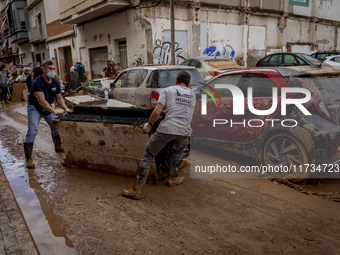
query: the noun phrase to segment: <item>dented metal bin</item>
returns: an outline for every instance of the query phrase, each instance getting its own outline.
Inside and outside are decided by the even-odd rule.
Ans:
[[[55,119],[53,122],[56,128],[58,128],[66,156],[65,162],[66,166],[71,167],[87,168],[92,170],[126,176],[134,176],[139,163],[145,150],[145,147],[150,138],[148,134],[144,134],[140,126],[149,120],[152,110],[148,109],[137,109],[125,108],[103,107],[78,106],[74,108],[74,112],[63,117]],[[170,143],[160,152],[151,166],[148,178],[149,183],[159,183],[167,177],[168,163],[172,153],[172,144]]]

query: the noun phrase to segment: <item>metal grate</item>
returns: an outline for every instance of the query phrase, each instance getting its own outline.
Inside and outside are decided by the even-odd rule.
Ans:
[[[124,45],[119,45],[120,59],[120,65],[122,69],[124,69],[128,68],[127,50],[126,44]]]
[[[101,78],[101,73],[102,69],[106,66],[108,58],[108,50],[107,46],[103,47],[91,49],[90,49],[91,69],[92,75],[92,79],[97,78]]]

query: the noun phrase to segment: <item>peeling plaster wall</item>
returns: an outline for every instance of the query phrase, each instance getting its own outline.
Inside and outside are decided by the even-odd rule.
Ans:
[[[287,26],[283,34],[283,40],[287,42],[296,42],[300,43],[301,42],[309,42],[309,22],[308,22],[289,19],[287,21]]]
[[[308,18],[314,15],[318,15],[319,11],[320,0],[310,0],[310,7],[289,6],[287,0],[276,1],[259,1],[250,2],[250,7],[256,7],[259,13],[247,15],[235,9],[227,9],[202,6],[198,11],[186,6],[175,6],[176,54],[176,63],[178,64],[188,57],[196,57],[204,55],[225,57],[239,64],[251,67],[255,65],[258,60],[267,55],[272,53],[296,50],[310,54],[318,49],[324,49],[330,45],[338,45],[339,37],[335,38],[335,26],[330,26],[314,23]],[[153,40],[153,64],[169,64],[170,46],[168,34],[170,30],[169,13],[168,7],[162,7],[144,10],[140,15],[151,23]],[[283,2],[288,7],[287,11],[306,16],[306,18],[289,16],[285,18],[270,12],[266,15],[261,15],[261,7],[265,9],[270,8],[274,10],[283,10],[279,3]],[[179,37],[182,32],[187,33],[188,43],[179,42]],[[324,1],[323,6],[320,10],[320,16],[330,1]],[[276,2],[276,7],[271,6]],[[203,1],[211,3],[215,1]]]
[[[310,7],[293,6],[289,4],[289,0],[202,0],[199,10],[191,9],[192,1],[183,1],[175,7],[175,47],[176,63],[179,64],[188,58],[206,55],[226,57],[243,66],[254,66],[258,60],[268,54],[276,52],[295,51],[310,53],[316,50],[329,48],[331,45],[339,49],[340,39],[338,35],[340,31],[335,25],[325,25],[323,19],[340,21],[338,11],[340,7],[340,1],[332,0],[310,0]],[[171,60],[170,47],[171,49],[170,35],[169,6],[163,2],[155,8],[134,9],[93,21],[77,27],[72,50],[72,57],[84,62],[87,71],[91,70],[90,64],[89,49],[99,47],[108,46],[109,58],[119,63],[119,49],[116,41],[126,37],[129,67],[147,64],[169,64]],[[95,41],[93,36],[103,34],[103,41]],[[63,47],[61,43],[50,48],[50,55],[54,57],[53,47]],[[282,13],[277,11],[283,11],[288,15],[280,17]],[[244,6],[244,11],[240,10],[239,6]],[[107,38],[109,33],[112,38]]]
[[[336,0],[311,0],[309,1],[309,5],[308,7],[292,5],[289,6],[289,11],[295,14],[310,17],[314,16],[320,18],[330,20],[339,21],[339,19],[340,1]]]
[[[166,19],[158,19],[153,18],[149,19],[150,24],[151,22],[153,37],[153,64],[170,64],[171,62],[170,50],[171,46],[170,36],[170,22]],[[180,20],[176,20],[175,25],[176,29],[175,34],[175,45],[176,65],[181,63],[190,56],[194,56],[193,50],[191,46],[188,42],[192,42],[193,38],[192,27],[190,22]]]
[[[317,0],[319,11],[318,9],[319,18],[328,19],[332,20],[339,21],[340,17],[340,12],[339,14],[340,8],[340,1],[336,0]]]
[[[333,26],[329,26],[318,24],[317,27],[317,33],[316,42],[315,42],[318,46],[318,50],[328,50],[331,46],[333,50],[334,49],[334,45],[335,29],[337,29]]]

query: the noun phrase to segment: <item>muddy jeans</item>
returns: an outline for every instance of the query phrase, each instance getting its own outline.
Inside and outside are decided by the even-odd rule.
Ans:
[[[150,141],[147,143],[145,152],[144,153],[141,162],[139,166],[143,168],[150,169],[151,164],[153,160],[157,155],[170,141],[174,141],[175,143],[173,148],[172,161],[181,161],[182,159],[183,153],[183,149],[184,149],[188,142],[188,136],[175,135],[162,133],[156,131],[151,137]]]
[[[39,125],[41,117],[42,118],[44,118],[47,123],[50,127],[52,136],[56,136],[59,135],[58,130],[53,127],[52,120],[57,117],[57,116],[51,113],[50,115],[44,116],[39,113],[36,109],[34,105],[29,105],[27,106],[28,126],[28,130],[25,143],[33,143],[38,133]]]
[[[1,100],[7,100],[8,86],[3,87],[1,86],[0,85],[1,93]]]

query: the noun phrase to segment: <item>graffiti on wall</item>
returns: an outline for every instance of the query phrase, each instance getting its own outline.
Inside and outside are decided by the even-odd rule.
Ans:
[[[219,47],[215,45],[211,45],[204,50],[202,54],[205,56],[210,56],[223,57],[233,61],[235,57],[235,51],[231,45],[223,45],[219,50]],[[211,40],[212,43],[216,42],[214,41],[216,40]]]
[[[163,42],[159,39],[157,39],[155,43],[154,50],[153,48],[154,62],[156,64],[171,64],[171,42],[165,41]],[[176,63],[178,64],[182,62],[187,59],[182,55],[184,50],[180,47],[179,43],[175,42],[175,51]]]
[[[316,42],[316,44],[328,44],[331,42],[327,39],[317,39]]]
[[[135,59],[136,65],[137,66],[141,66],[145,64],[144,60],[140,57],[138,57]]]
[[[147,53],[146,49],[143,49],[139,50],[135,50],[134,55],[134,61],[135,59],[134,65],[137,66],[142,66],[146,64],[147,64],[148,60],[147,62]]]
[[[108,54],[109,61],[110,60],[114,62],[115,58],[113,52],[113,50],[111,49]]]

